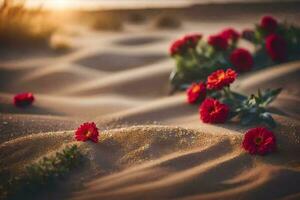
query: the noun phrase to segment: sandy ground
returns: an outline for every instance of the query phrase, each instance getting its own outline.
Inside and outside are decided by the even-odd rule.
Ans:
[[[209,125],[200,123],[197,106],[186,105],[184,92],[169,97],[168,76],[174,64],[168,56],[168,49],[170,41],[188,32],[201,32],[205,34],[213,33],[227,26],[236,27],[239,31],[260,17],[253,14],[251,20],[214,21],[208,22],[185,22],[182,28],[175,30],[158,30],[130,25],[121,33],[83,31],[72,40],[76,49],[69,53],[55,56],[51,55],[20,57],[0,61],[0,158],[12,170],[20,170],[24,166],[68,144],[75,142],[73,138],[74,129],[84,121],[95,121],[101,131],[100,142],[96,144],[89,143],[79,144],[86,151],[91,165],[80,168],[78,174],[70,177],[60,188],[60,192],[48,195],[42,199],[72,199],[81,200],[106,199],[300,199],[300,140],[299,129],[300,121],[299,98],[300,92],[299,88],[300,62],[293,62],[279,65],[263,70],[257,71],[241,76],[234,85],[235,90],[248,94],[260,88],[283,87],[284,91],[272,105],[274,116],[279,125],[275,130],[278,142],[278,152],[267,157],[251,156],[244,152],[240,145],[246,128],[232,122],[222,125]],[[37,99],[32,108],[24,109],[15,108],[12,104],[13,94],[23,91],[33,91]]]

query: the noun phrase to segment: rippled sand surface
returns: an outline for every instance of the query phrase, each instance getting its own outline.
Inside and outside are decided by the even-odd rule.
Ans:
[[[184,26],[177,30],[156,30],[144,31],[128,28],[122,33],[85,32],[74,39],[75,51],[59,56],[39,56],[0,61],[0,159],[10,168],[15,171],[21,170],[24,166],[69,144],[76,143],[73,138],[74,130],[84,121],[95,121],[101,132],[99,144],[78,143],[87,156],[88,164],[81,167],[69,177],[55,194],[47,194],[41,199],[70,199],[74,200],[111,199],[245,199],[300,199],[300,138],[299,129],[300,121],[299,99],[300,91],[299,86],[300,65],[299,61],[273,66],[267,69],[253,72],[241,76],[233,86],[234,90],[249,94],[258,88],[279,87],[285,88],[278,99],[271,105],[274,117],[280,125],[274,130],[278,143],[278,152],[264,157],[247,155],[240,147],[245,129],[233,121],[223,125],[209,125],[200,123],[197,106],[186,105],[184,92],[169,97],[168,76],[174,64],[168,57],[167,51],[170,41],[185,33],[198,31],[209,34],[228,26],[233,26],[240,30],[260,17],[254,15],[246,21],[238,19],[234,20],[205,22],[184,22]],[[37,99],[32,107],[27,109],[17,109],[12,104],[13,94],[21,91],[33,91]]]

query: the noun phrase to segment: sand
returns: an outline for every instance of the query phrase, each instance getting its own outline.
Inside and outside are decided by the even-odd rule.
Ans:
[[[85,152],[89,164],[81,167],[62,183],[58,192],[45,195],[40,199],[60,199],[81,200],[104,199],[234,199],[300,199],[300,138],[299,131],[300,121],[298,77],[300,73],[300,61],[271,66],[270,68],[241,75],[233,86],[234,90],[247,94],[254,92],[259,88],[282,87],[283,91],[271,106],[273,115],[279,126],[274,130],[278,143],[278,152],[264,157],[248,155],[241,147],[242,135],[249,127],[241,127],[236,121],[220,125],[203,124],[199,119],[198,108],[187,104],[184,92],[169,96],[168,76],[174,64],[168,57],[167,51],[170,41],[185,33],[199,31],[207,34],[228,26],[233,26],[240,30],[250,25],[252,20],[237,19],[229,21],[184,22],[184,26],[177,30],[140,29],[128,25],[122,33],[95,32],[89,30],[73,38],[75,49],[65,54],[44,56],[20,57],[0,61],[0,159],[5,166],[18,173],[25,165],[34,162],[43,156],[48,155],[67,145],[75,143]],[[86,121],[95,121],[101,132],[99,144],[79,143],[73,139],[74,129]],[[37,100],[32,107],[24,109],[15,108],[12,104],[12,98],[15,93],[29,90],[35,94]],[[253,22],[258,16],[252,15]]]

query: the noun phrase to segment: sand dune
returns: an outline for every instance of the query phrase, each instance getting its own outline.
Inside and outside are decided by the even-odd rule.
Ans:
[[[73,194],[71,199],[118,199],[121,195],[123,199],[138,199],[142,198],[151,199],[171,199],[175,198],[186,199],[230,199],[241,198],[246,199],[279,197],[298,191],[297,183],[300,179],[300,175],[298,166],[299,162],[294,164],[299,152],[299,135],[295,135],[295,131],[289,124],[280,126],[276,131],[279,142],[278,154],[269,158],[258,158],[250,156],[241,150],[240,145],[242,135],[227,130],[222,133],[216,133],[215,127],[202,132],[201,128],[196,131],[175,128],[161,127],[136,127],[112,131],[113,136],[119,145],[123,146],[122,151],[126,151],[119,160],[134,166],[111,175],[103,176],[85,184],[83,189]],[[135,161],[139,162],[148,159],[151,161],[135,166]],[[265,191],[271,191],[278,187],[282,189],[270,193],[266,195]],[[106,146],[101,148],[102,141],[99,145],[102,150],[111,149]],[[289,188],[283,187],[289,183]],[[112,141],[105,144],[114,144]],[[100,156],[105,157],[105,153]],[[114,151],[115,155],[119,153]]]
[[[101,71],[120,71],[145,65],[148,64],[159,61],[161,59],[165,57],[163,56],[158,54],[148,55],[127,55],[122,54],[104,53],[106,54],[98,55],[93,55],[89,57],[78,60],[77,63],[90,68],[96,69],[100,68]],[[104,63],[101,65],[97,64],[99,63]]]
[[[233,90],[249,94],[260,88],[270,88],[281,87],[285,89],[271,106],[271,111],[279,126],[274,130],[278,143],[278,152],[265,157],[251,156],[241,149],[242,134],[250,127],[241,127],[236,121],[220,125],[203,124],[199,119],[198,108],[187,104],[184,92],[169,96],[170,86],[167,79],[174,65],[173,61],[167,58],[168,48],[170,41],[185,33],[198,31],[209,34],[228,26],[233,26],[240,29],[248,25],[245,20],[230,19],[214,21],[187,22],[178,30],[149,30],[127,25],[122,33],[104,33],[87,30],[74,39],[75,50],[63,55],[44,54],[32,55],[31,57],[14,55],[14,59],[0,60],[0,158],[6,166],[17,172],[21,171],[24,166],[54,152],[65,145],[76,143],[86,154],[90,165],[83,167],[66,179],[58,192],[45,195],[40,199],[72,199],[81,200],[104,199],[187,199],[299,199],[300,165],[300,136],[298,132],[300,123],[299,94],[298,80],[300,69],[300,61],[276,65],[269,68],[241,75],[234,85]],[[101,132],[99,144],[74,142],[73,135],[76,128],[85,121],[95,121]],[[37,99],[31,107],[24,109],[16,108],[12,103],[13,94],[25,91],[33,91]],[[252,14],[251,20],[258,18]]]
[[[101,93],[116,93],[133,96],[138,96],[146,98],[152,97],[157,95],[162,96],[168,93],[168,85],[167,85],[169,73],[171,68],[170,61],[166,61],[163,63],[161,63],[144,67],[139,69],[129,70],[115,74],[112,74],[111,76],[101,79],[93,80],[74,87],[67,88],[67,89],[61,92],[74,95],[95,95]],[[143,80],[143,85],[137,83]]]
[[[299,166],[300,138],[296,131],[299,127],[299,123],[286,118],[279,117],[280,126],[275,130],[278,141],[278,152],[270,157],[259,157],[251,156],[241,149],[242,132],[237,132],[227,129],[212,127],[203,129],[200,125],[198,130],[161,126],[139,126],[103,131],[99,144],[83,144],[88,150],[88,154],[94,166],[103,173],[98,177],[86,182],[80,189],[69,194],[71,199],[119,199],[121,195],[123,199],[138,199],[142,198],[151,199],[155,198],[162,199],[178,198],[183,199],[230,199],[241,198],[245,199],[262,198],[276,198],[297,193],[300,176]],[[10,161],[11,168],[16,169],[24,164],[33,160],[46,153],[50,152],[64,144],[72,143],[72,132],[58,132],[56,133],[47,133],[24,137],[4,143],[0,147],[1,157]],[[24,149],[16,154],[9,154],[16,149]],[[40,149],[42,143],[44,148]],[[32,151],[37,152],[32,155]],[[286,183],[290,187],[285,187]],[[27,159],[18,159],[22,157]],[[282,188],[277,190],[274,188]],[[268,193],[265,191],[273,191]]]
[[[116,41],[116,44],[126,46],[131,46],[144,45],[151,44],[155,42],[158,42],[163,40],[163,38],[159,37],[133,37],[129,38],[121,39],[118,41]]]
[[[77,127],[77,125],[79,122],[73,119],[62,117],[40,115],[8,114],[2,114],[0,117],[1,121],[0,128],[1,135],[0,136],[0,143],[22,136],[30,134],[36,134],[45,132],[54,131],[72,130]]]
[[[12,100],[13,96],[8,94],[2,94],[0,101],[1,106],[0,111],[3,113],[10,113],[42,115],[63,116],[68,117],[72,117],[76,119],[93,119],[97,116],[105,115],[108,113],[117,112],[141,105],[144,103],[144,100],[136,99],[128,97],[125,97],[118,95],[109,94],[101,97],[63,97],[44,95],[35,95],[39,99],[30,109],[26,108],[23,109],[17,108],[12,104]],[[117,98],[122,98],[121,103]],[[78,109],[74,109],[75,106]]]
[[[273,66],[270,68],[264,69],[257,72],[253,72],[244,76],[241,76],[235,84],[234,90],[235,89],[244,93],[249,92],[256,92],[258,88],[264,89],[271,88],[283,88],[283,93],[290,95],[299,95],[299,91],[300,91],[295,83],[296,83],[300,75],[300,65],[298,61],[289,63]]]

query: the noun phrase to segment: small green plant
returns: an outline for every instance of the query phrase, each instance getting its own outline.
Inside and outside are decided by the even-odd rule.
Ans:
[[[275,89],[268,89],[264,91],[258,90],[258,94],[253,94],[248,97],[238,93],[230,91],[229,88],[224,88],[225,93],[224,97],[220,99],[224,103],[230,106],[232,111],[230,116],[231,118],[236,117],[240,119],[242,125],[263,124],[273,129],[276,125],[276,123],[267,109],[268,105],[275,100],[282,90],[281,88]]]
[[[1,182],[0,185],[0,199],[31,199],[38,193],[46,189],[53,187],[58,180],[66,176],[70,171],[78,166],[83,160],[83,156],[76,144],[75,145],[65,147],[62,151],[57,152],[54,156],[49,157],[45,157],[36,163],[30,165],[26,167],[24,172],[21,175],[15,176],[10,173],[9,170],[2,170],[0,173]]]

